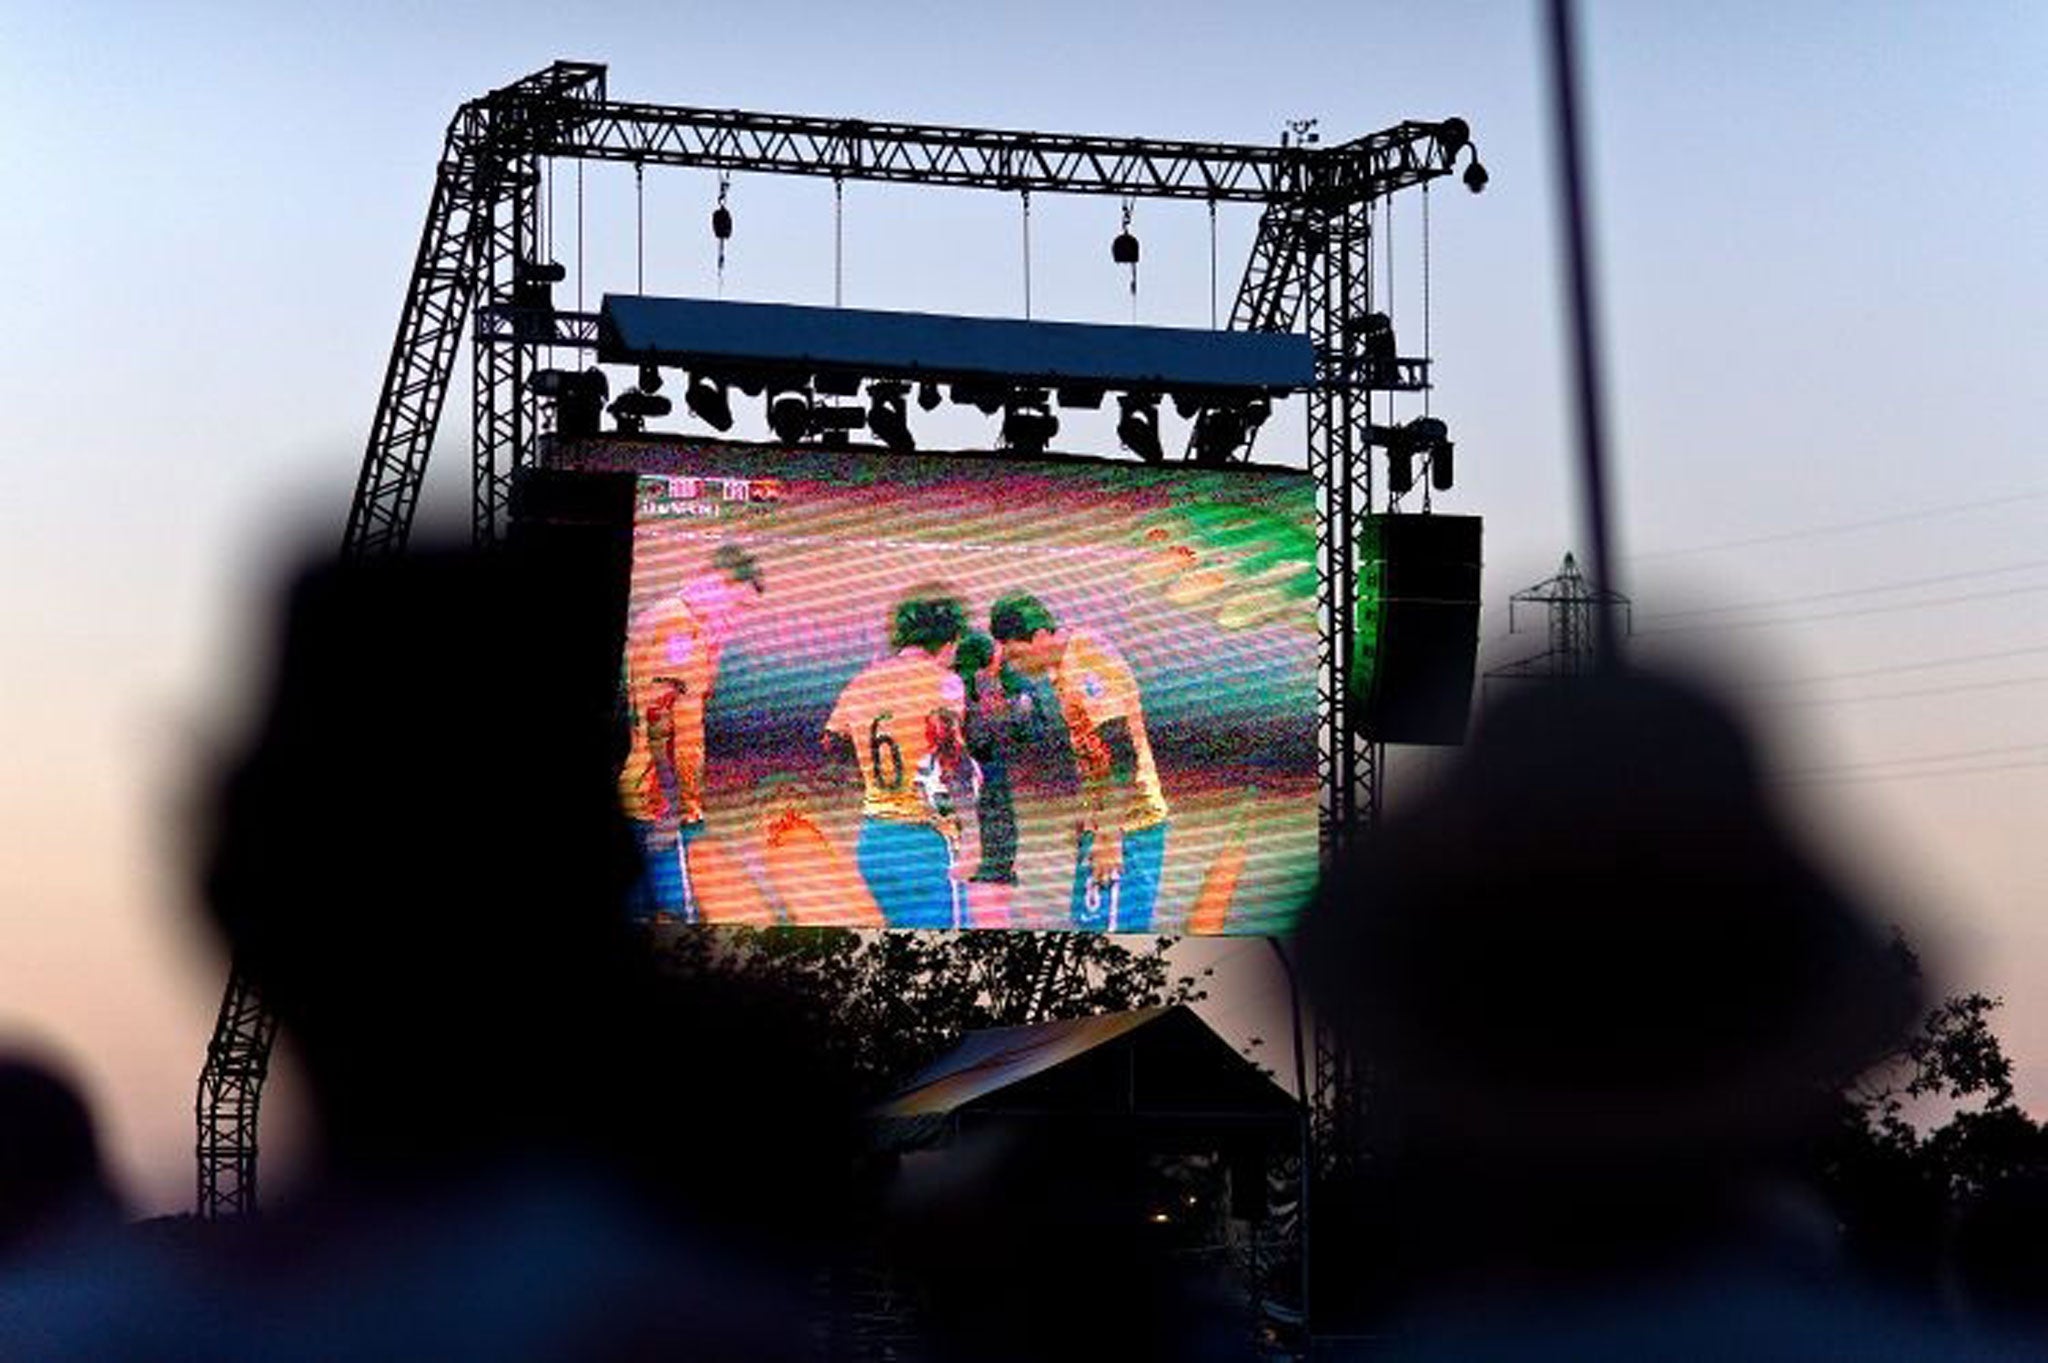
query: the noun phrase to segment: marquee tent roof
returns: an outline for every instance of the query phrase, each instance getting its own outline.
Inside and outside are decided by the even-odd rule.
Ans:
[[[1299,1113],[1295,1100],[1184,1006],[1151,1008],[971,1033],[872,1112],[882,1146],[901,1149],[941,1144],[964,1117],[1121,1117],[1202,1124],[1291,1123]]]

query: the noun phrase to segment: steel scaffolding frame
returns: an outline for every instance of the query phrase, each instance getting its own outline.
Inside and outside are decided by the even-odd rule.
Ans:
[[[474,317],[472,532],[478,543],[494,540],[504,524],[511,478],[534,461],[542,420],[527,383],[539,347],[594,345],[594,318],[535,306],[520,291],[519,269],[540,251],[539,192],[547,162],[559,158],[992,190],[1261,204],[1264,213],[1229,318],[1233,329],[1308,330],[1317,348],[1317,382],[1308,395],[1308,466],[1319,487],[1321,650],[1319,658],[1321,819],[1326,851],[1378,811],[1382,749],[1350,718],[1343,698],[1351,648],[1356,536],[1372,505],[1368,392],[1427,386],[1426,359],[1368,370],[1356,340],[1370,294],[1371,204],[1449,173],[1471,140],[1462,120],[1406,121],[1345,143],[1264,145],[1099,137],[822,118],[611,101],[602,64],[561,61],[461,106],[448,131],[343,539],[344,558],[399,553],[407,543],[463,326]],[[276,1025],[242,972],[232,968],[197,1096],[199,1209],[203,1216],[245,1214],[257,1208],[257,1111]]]

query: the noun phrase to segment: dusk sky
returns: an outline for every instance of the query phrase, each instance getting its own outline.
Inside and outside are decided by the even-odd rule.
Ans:
[[[193,1090],[225,968],[191,923],[189,829],[210,758],[226,749],[259,659],[274,565],[294,547],[338,544],[447,122],[459,103],[560,57],[607,62],[615,99],[1003,127],[1264,142],[1302,116],[1335,141],[1412,117],[1469,119],[1492,184],[1480,197],[1446,180],[1429,195],[1429,333],[1439,378],[1432,405],[1458,439],[1459,483],[1437,506],[1487,518],[1485,666],[1541,648],[1540,632],[1506,638],[1506,600],[1578,547],[1537,3],[857,5],[113,4],[0,2],[0,259],[10,261],[0,469],[0,622],[9,646],[0,727],[0,1041],[54,1050],[87,1080],[138,1206],[190,1207]],[[2048,203],[2039,149],[2048,139],[2048,11],[2036,3],[1613,3],[1584,5],[1598,258],[1607,312],[1619,542],[1639,640],[1734,672],[1834,862],[1938,952],[1949,985],[2004,995],[1995,1026],[2020,1061],[2020,1101],[2048,1116],[2048,548],[2038,369],[2048,350]],[[1020,206],[1013,196],[847,186],[843,222],[846,304],[1015,316],[1023,311]],[[713,295],[712,174],[650,171],[644,188],[645,259],[636,261],[633,173],[620,165],[586,170],[580,281],[573,164],[553,171],[554,244],[577,289]],[[735,178],[726,297],[831,303],[834,217],[830,182]],[[1129,321],[1133,302],[1109,254],[1115,199],[1033,199],[1032,313],[1046,319]],[[1205,327],[1210,315],[1209,219],[1200,205],[1139,204],[1140,322]],[[1277,977],[1259,942],[1224,946],[1211,1020],[1287,1072]],[[1406,352],[1422,348],[1422,195],[1410,192],[1392,210],[1394,318]],[[466,515],[468,378],[458,371],[430,476],[429,513]],[[1225,208],[1217,231],[1224,311],[1250,241],[1251,211]],[[948,410],[918,427],[927,444],[991,440],[981,418]],[[1300,415],[1283,412],[1260,443],[1262,458],[1299,463]],[[1428,755],[1398,754],[1386,798],[1399,804]],[[1072,422],[1059,446],[1113,450],[1108,431]]]

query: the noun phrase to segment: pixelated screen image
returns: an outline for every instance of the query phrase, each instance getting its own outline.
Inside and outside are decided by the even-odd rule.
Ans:
[[[1287,929],[1312,886],[1317,864],[1317,620],[1313,482],[1298,472],[1078,461],[779,449],[698,442],[591,441],[553,459],[556,466],[635,471],[637,478],[623,692],[629,738],[619,789],[649,860],[638,911],[659,921],[873,927],[1066,929],[1108,932],[1278,933]]]

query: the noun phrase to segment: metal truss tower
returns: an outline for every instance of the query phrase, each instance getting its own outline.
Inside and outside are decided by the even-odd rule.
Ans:
[[[502,532],[512,476],[535,461],[543,414],[526,384],[539,348],[595,346],[595,316],[555,310],[525,274],[539,262],[539,189],[549,162],[566,159],[988,190],[1261,205],[1257,236],[1229,318],[1234,329],[1289,331],[1305,326],[1316,345],[1317,379],[1308,396],[1308,469],[1318,482],[1324,627],[1320,659],[1322,826],[1326,849],[1378,812],[1381,747],[1348,716],[1343,700],[1351,647],[1358,527],[1374,509],[1367,398],[1370,390],[1421,390],[1429,384],[1427,359],[1378,360],[1369,371],[1361,340],[1370,291],[1370,208],[1381,199],[1451,173],[1472,140],[1463,120],[1407,121],[1344,143],[1257,145],[1036,133],[705,109],[610,100],[603,64],[560,62],[462,105],[450,124],[346,527],[344,557],[382,556],[405,548],[465,323],[473,320],[472,532],[481,544]],[[232,972],[199,1087],[199,1211],[213,1217],[256,1208],[256,1113],[275,1026],[239,970]]]
[[[1594,589],[1583,575],[1572,552],[1565,553],[1558,574],[1510,596],[1509,633],[1515,632],[1515,607],[1543,606],[1547,613],[1548,646],[1545,651],[1486,672],[1486,680],[1549,679],[1590,675],[1598,666],[1599,651],[1596,630],[1603,604],[1614,609],[1607,618],[1618,619],[1624,635],[1631,628],[1631,599],[1616,592]]]

